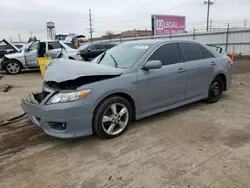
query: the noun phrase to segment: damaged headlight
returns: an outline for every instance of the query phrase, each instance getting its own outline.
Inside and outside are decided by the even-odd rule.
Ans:
[[[73,92],[63,93],[59,93],[55,95],[49,100],[47,104],[51,104],[60,103],[69,102],[79,100],[84,98],[90,93],[91,89],[86,90]]]

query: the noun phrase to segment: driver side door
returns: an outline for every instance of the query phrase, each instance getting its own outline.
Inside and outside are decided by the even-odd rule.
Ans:
[[[29,47],[25,53],[25,57],[26,63],[28,67],[39,67],[38,62],[37,64],[38,51],[40,43],[40,41],[36,41],[32,43]]]
[[[162,62],[162,67],[159,69],[154,69],[148,70],[142,69],[138,71],[138,85],[140,108],[140,112],[145,113],[165,107],[185,100],[186,84],[186,77],[185,64],[183,63],[181,54],[179,46],[177,43],[169,43],[161,46],[149,57],[147,61],[154,60],[158,60]]]

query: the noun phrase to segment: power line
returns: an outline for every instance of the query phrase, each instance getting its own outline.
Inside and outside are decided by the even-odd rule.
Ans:
[[[213,2],[210,0],[206,1],[204,1],[204,4],[207,5],[207,32],[209,29],[209,18],[210,10],[210,6],[213,5]]]
[[[21,42],[21,36],[22,35],[18,34],[19,41]]]
[[[92,36],[93,32],[92,25],[92,18],[90,17],[92,17],[91,13],[91,9],[89,9],[89,23],[90,29],[89,27],[90,39],[92,43]]]

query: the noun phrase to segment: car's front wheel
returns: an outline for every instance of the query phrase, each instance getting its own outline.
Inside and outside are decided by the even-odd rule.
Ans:
[[[5,69],[8,74],[12,74],[12,75],[20,73],[22,67],[21,66],[19,62],[18,61],[10,60],[6,63],[5,68]]]
[[[131,122],[132,116],[132,109],[130,103],[125,99],[121,97],[117,96],[113,96],[111,97],[106,99],[99,105],[98,106],[93,119],[93,130],[100,138],[105,139],[113,138],[119,136],[125,132]]]
[[[221,97],[223,90],[223,83],[222,78],[221,80],[218,76],[217,78],[215,78],[211,84],[208,92],[208,96],[207,101],[210,103],[214,103],[218,102]]]

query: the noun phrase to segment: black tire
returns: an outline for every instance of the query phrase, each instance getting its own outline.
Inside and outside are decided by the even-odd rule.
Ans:
[[[223,92],[223,86],[224,84],[221,78],[220,77],[216,77],[212,82],[209,88],[207,102],[210,103],[214,103],[218,102],[221,97],[221,96]]]
[[[23,65],[19,64],[21,63],[15,60],[8,60],[10,61],[6,62],[5,67],[5,69],[7,73],[12,75],[19,74],[21,72],[22,66]],[[9,66],[15,67],[15,70],[10,68]]]
[[[132,119],[132,108],[130,103],[125,99],[121,97],[117,96],[113,96],[106,99],[99,104],[94,114],[93,121],[93,132],[102,139],[109,139],[120,136],[121,135],[126,131],[130,124]],[[107,112],[113,104],[118,105],[119,108],[119,104],[124,105],[122,106],[126,107],[128,113],[125,115],[128,115],[127,119],[127,123],[125,127],[124,125],[125,128],[118,133],[113,135],[109,134],[104,130],[104,126],[105,126],[102,121],[103,121],[103,117]],[[119,127],[120,126],[118,123],[114,126],[118,127],[118,129],[123,129]],[[112,123],[111,120],[110,123]]]

